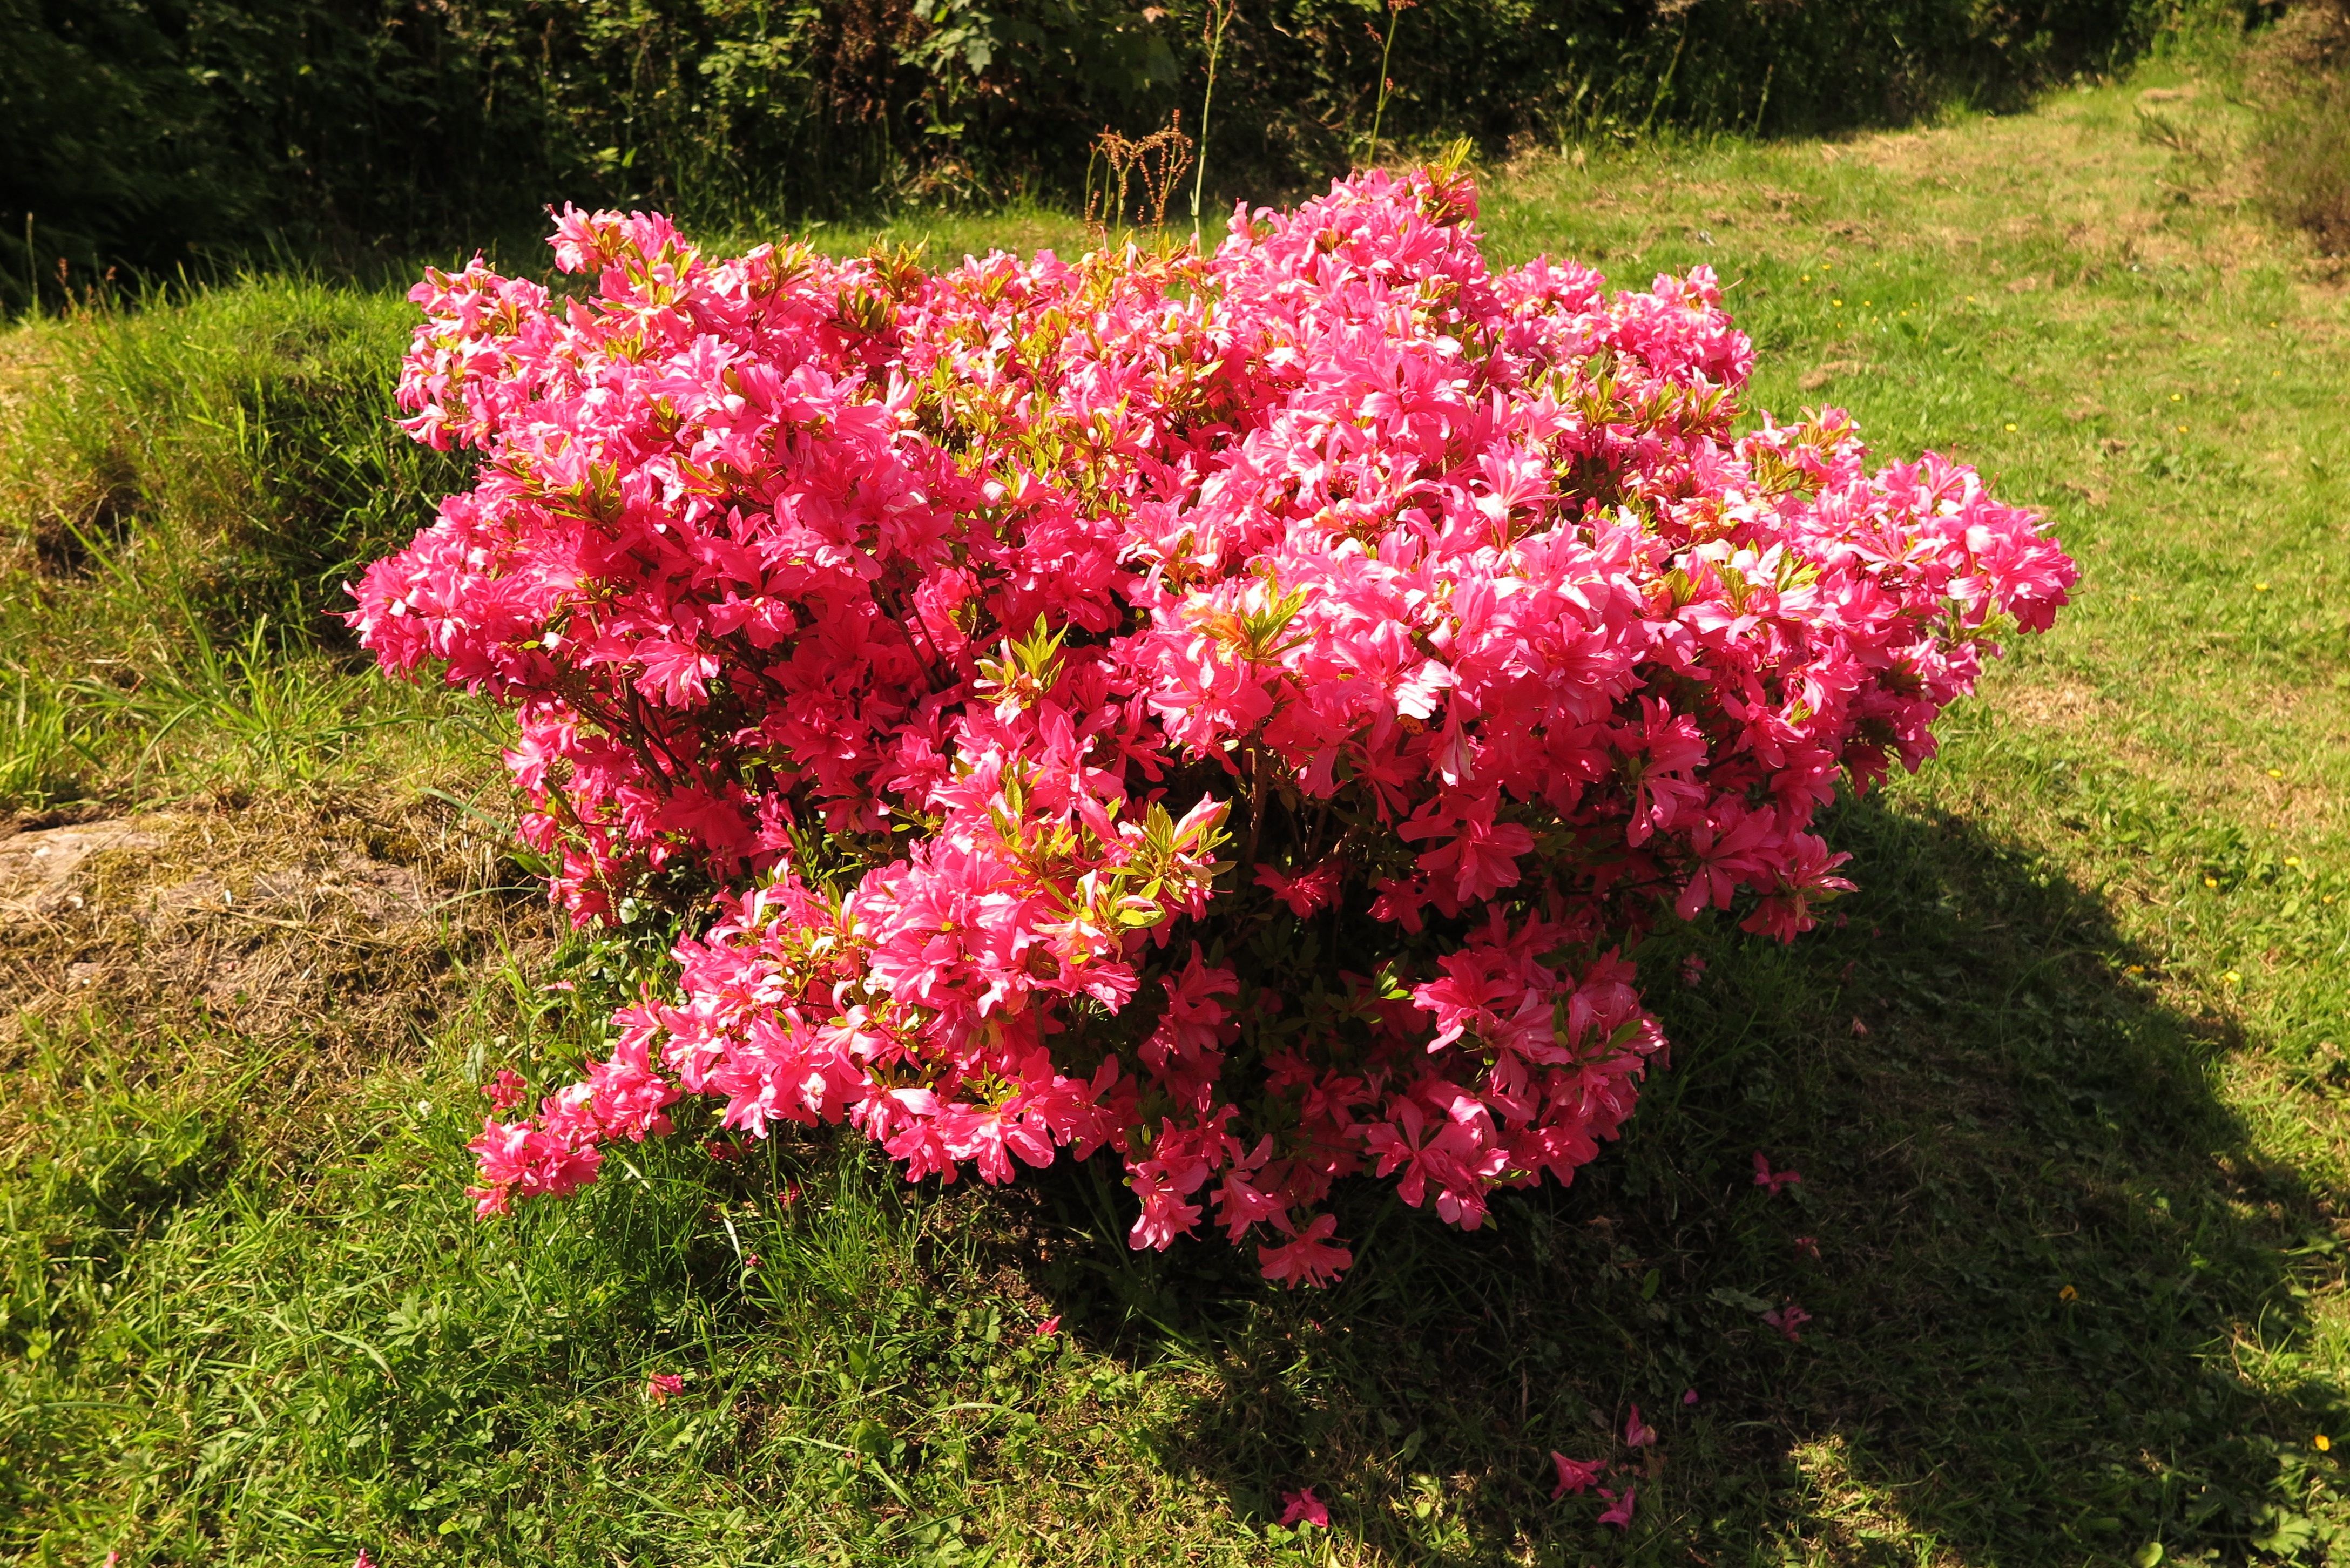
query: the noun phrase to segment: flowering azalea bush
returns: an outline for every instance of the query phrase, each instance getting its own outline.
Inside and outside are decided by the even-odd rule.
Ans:
[[[658,217],[565,213],[554,252],[596,286],[572,300],[475,265],[413,291],[425,312],[400,387],[416,440],[481,449],[480,483],[358,587],[351,624],[390,670],[425,667],[515,711],[523,837],[560,862],[554,895],[583,924],[665,873],[692,871],[716,888],[712,923],[677,946],[678,986],[621,1011],[612,1056],[478,1139],[480,1212],[587,1183],[607,1142],[664,1133],[681,1096],[712,1096],[726,1128],[849,1121],[917,1179],[1117,1151],[1139,1207],[1132,1243],[1160,1248],[1209,1221],[1284,1282],[1326,1282],[1351,1262],[1325,1203],[1335,1181],[1366,1172],[1470,1228],[1498,1189],[1571,1177],[1620,1127],[1663,1041],[1625,950],[1656,922],[1733,909],[1748,929],[1792,939],[1846,882],[1813,822],[1843,776],[1860,789],[1932,754],[1931,725],[2008,633],[2049,626],[2075,570],[2031,514],[1994,501],[1972,471],[1935,456],[1875,469],[1842,412],[1734,433],[1752,356],[1707,269],[1610,296],[1594,272],[1548,261],[1496,272],[1479,254],[1471,184],[1446,171],[1361,174],[1290,213],[1241,211],[1215,253],[993,255],[934,275],[903,254],[836,262],[791,246],[712,262]]]

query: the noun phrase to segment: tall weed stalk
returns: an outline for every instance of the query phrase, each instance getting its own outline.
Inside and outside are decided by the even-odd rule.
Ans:
[[[1383,39],[1374,116],[1369,131],[1366,153],[1359,164],[1367,165],[1376,162],[1384,112],[1391,96],[1394,85],[1390,71],[1392,47],[1402,12],[1416,4],[1418,0],[1388,0],[1388,23]]]
[[[1237,0],[1213,0],[1208,34],[1209,45],[1205,83],[1199,128],[1198,152],[1191,205],[1194,246],[1200,244],[1201,206],[1216,75],[1225,30],[1236,7]]]

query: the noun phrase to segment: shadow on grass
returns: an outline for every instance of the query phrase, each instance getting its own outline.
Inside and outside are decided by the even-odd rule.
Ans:
[[[2164,1008],[2096,899],[1961,823],[1872,804],[1844,809],[1833,834],[1860,857],[1847,924],[1785,948],[1736,937],[1711,949],[1702,985],[1679,986],[1679,949],[1643,955],[1677,1049],[1630,1127],[1572,1188],[1505,1196],[1486,1231],[1464,1236],[1358,1182],[1340,1219],[1361,1260],[1336,1291],[1279,1293],[1220,1241],[1140,1257],[1124,1251],[1125,1196],[1066,1162],[1004,1189],[910,1189],[853,1134],[783,1135],[731,1162],[710,1158],[711,1106],[680,1106],[681,1137],[613,1149],[608,1178],[575,1199],[479,1226],[458,1189],[492,1062],[564,1073],[612,1004],[588,971],[571,992],[539,990],[540,958],[457,978],[481,1015],[443,1021],[442,1074],[394,1072],[331,1100],[354,1132],[292,1143],[283,1100],[246,1089],[235,1030],[206,1040],[211,1077],[165,1054],[152,1082],[108,1076],[125,1034],[100,1009],[15,1081],[38,1135],[0,1149],[0,1552],[96,1561],[133,1529],[276,1549],[282,1519],[310,1517],[303,1550],[344,1562],[366,1541],[397,1562],[1323,1562],[1324,1542],[1278,1542],[1282,1491],[1311,1484],[1331,1506],[1340,1561],[1399,1563],[2137,1562],[2323,1551],[2339,1518],[2311,1438],[2344,1419],[2336,1390],[2291,1380],[2334,1242],[2327,1207],[2290,1171],[2264,1168],[2213,1086],[2227,1035]],[[1638,1491],[1633,1528],[1618,1538],[1590,1495],[1551,1500],[1550,1451],[1611,1463]],[[1805,1179],[1774,1198],[1751,1179],[1757,1149]],[[1761,1318],[1792,1301],[1814,1315],[1793,1345]],[[1662,1441],[1635,1454],[1620,1439],[1636,1402]],[[672,1401],[646,1391],[667,1372],[688,1376]],[[230,1376],[270,1403],[208,1392]]]
[[[1844,807],[1831,837],[1856,851],[1862,892],[1842,904],[1846,921],[1786,949],[1742,938],[1713,949],[1700,987],[1667,986],[1680,952],[1645,955],[1676,1064],[1653,1079],[1627,1135],[1575,1183],[1499,1200],[1488,1231],[1462,1236],[1363,1182],[1342,1222],[1361,1260],[1336,1291],[1267,1299],[1222,1247],[1110,1259],[1044,1282],[1076,1322],[1107,1337],[1152,1319],[1211,1372],[1218,1391],[1156,1436],[1163,1459],[1270,1521],[1284,1489],[1315,1484],[1340,1531],[1401,1562],[1579,1562],[1602,1546],[1642,1559],[1773,1558],[1917,1562],[1941,1552],[2001,1563],[2170,1559],[2315,1548],[2330,1534],[2312,1487],[2334,1468],[2311,1438],[2340,1428],[2340,1390],[2237,1369],[2305,1341],[2307,1289],[2336,1245],[2326,1205],[2289,1170],[2262,1165],[2246,1126],[2214,1094],[2216,1065],[2237,1042],[2162,1005],[2098,898],[1962,823],[1869,803]],[[1549,1451],[1608,1461],[1639,1490],[1636,1524],[1619,1539],[1590,1496],[1552,1501]],[[1804,1179],[1776,1199],[1752,1182],[1757,1149]],[[1791,1300],[1814,1315],[1793,1345],[1760,1316]],[[1621,1443],[1633,1404],[1663,1435],[1639,1454]]]

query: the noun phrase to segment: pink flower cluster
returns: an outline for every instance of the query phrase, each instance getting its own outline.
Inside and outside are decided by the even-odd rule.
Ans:
[[[2032,514],[1997,503],[1971,470],[1934,456],[1875,470],[1843,413],[1733,432],[1752,356],[1707,269],[1611,296],[1590,270],[1547,262],[1496,272],[1481,257],[1465,177],[1363,173],[1292,213],[1241,210],[1216,253],[993,255],[934,275],[904,254],[834,262],[795,246],[712,262],[659,217],[564,213],[555,255],[596,286],[574,299],[486,269],[429,275],[400,393],[416,440],[483,451],[478,485],[358,587],[350,624],[391,670],[427,665],[514,710],[524,837],[561,860],[554,894],[584,923],[656,875],[683,871],[715,888],[716,923],[678,946],[679,989],[623,1011],[611,1059],[478,1140],[482,1212],[592,1179],[604,1141],[662,1132],[680,1095],[714,1096],[726,1128],[851,1121],[917,1179],[1117,1151],[1139,1206],[1132,1243],[1164,1248],[1207,1220],[1286,1282],[1326,1282],[1351,1261],[1325,1203],[1335,1181],[1367,1171],[1469,1228],[1497,1189],[1570,1177],[1619,1130],[1660,1039],[1622,946],[1657,920],[1738,907],[1747,929],[1791,938],[1847,882],[1812,823],[1844,775],[1862,788],[1932,753],[1931,725],[2010,628],[2046,628],[2075,573]]]

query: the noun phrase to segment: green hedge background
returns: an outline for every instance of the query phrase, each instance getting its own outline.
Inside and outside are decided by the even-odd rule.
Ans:
[[[533,231],[549,201],[661,206],[696,225],[741,229],[908,203],[1075,199],[1093,134],[1199,120],[1208,0],[0,0],[0,303],[14,308],[78,286],[112,267],[151,275],[276,258],[346,268],[446,252]],[[1496,152],[1515,140],[1626,135],[1664,126],[1772,135],[1896,121],[1955,99],[2002,108],[2052,81],[2124,64],[2177,19],[2179,0],[1423,0],[1400,15],[1383,135],[1409,140],[1465,133]],[[1387,0],[1236,0],[1222,54],[1208,165],[1211,189],[1272,198],[1345,169],[1374,109]]]

